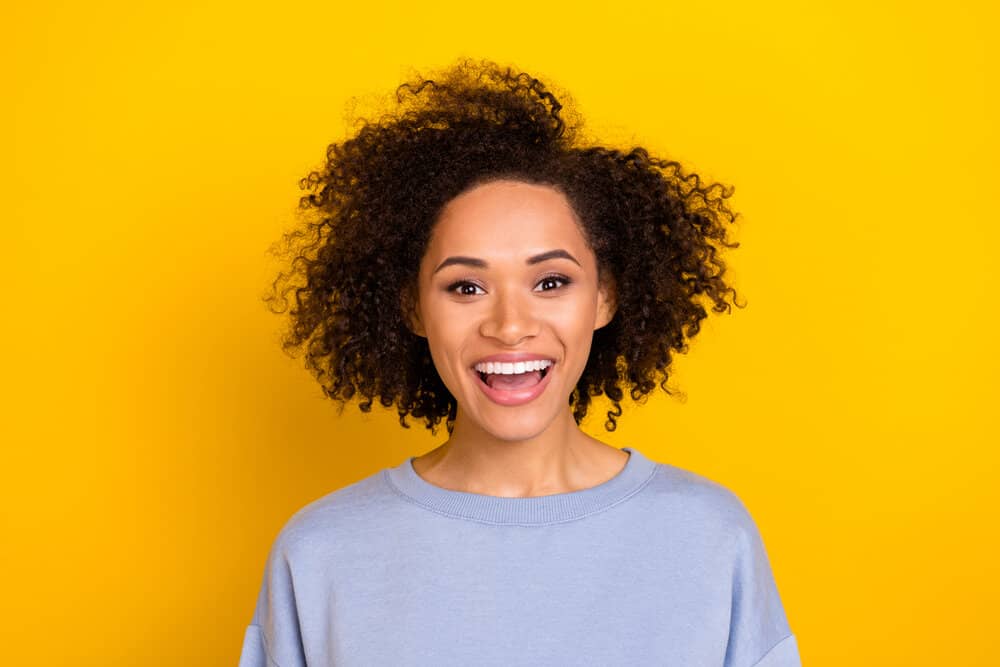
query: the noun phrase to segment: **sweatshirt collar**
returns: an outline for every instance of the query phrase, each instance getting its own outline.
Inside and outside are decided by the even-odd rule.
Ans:
[[[651,479],[658,465],[633,447],[621,447],[629,456],[623,469],[612,478],[596,486],[571,492],[542,496],[515,498],[494,496],[446,489],[432,484],[418,475],[412,465],[413,457],[409,457],[397,466],[384,471],[385,480],[399,493],[412,502],[425,508],[451,517],[488,523],[528,525],[545,524],[574,520],[601,511],[626,500],[636,493]]]

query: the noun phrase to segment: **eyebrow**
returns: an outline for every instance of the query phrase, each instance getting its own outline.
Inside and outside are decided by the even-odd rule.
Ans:
[[[484,260],[476,258],[464,256],[452,256],[441,262],[431,275],[435,274],[444,268],[451,265],[464,265],[479,268],[488,268],[488,263]],[[579,262],[569,253],[565,250],[561,249],[556,249],[536,255],[530,257],[526,260],[526,264],[533,265],[550,259],[559,258],[567,259],[582,267]]]

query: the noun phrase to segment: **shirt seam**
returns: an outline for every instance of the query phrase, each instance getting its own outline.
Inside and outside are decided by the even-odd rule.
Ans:
[[[463,520],[490,525],[531,527],[561,524],[580,520],[606,511],[630,499],[644,489],[658,472],[660,465],[654,465],[652,470],[645,479],[631,492],[619,499],[609,504],[583,514],[563,519],[539,522],[499,521],[493,521],[445,511],[420,501],[406,493],[393,482],[388,470],[383,470],[383,478],[390,488],[405,501],[409,503],[445,517]]]
[[[250,624],[253,626],[257,627],[263,649],[266,657],[270,663],[273,663],[274,667],[281,667],[280,663],[275,659],[273,657],[269,649],[265,634],[261,625],[259,624]]]
[[[791,637],[795,634],[791,633],[778,641],[769,649],[757,660],[749,667],[756,667],[762,663],[772,652]]]

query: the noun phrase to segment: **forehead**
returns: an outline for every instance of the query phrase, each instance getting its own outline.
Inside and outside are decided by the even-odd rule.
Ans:
[[[512,259],[555,248],[564,248],[576,254],[586,251],[586,242],[575,213],[565,195],[552,186],[502,180],[479,185],[459,195],[445,206],[432,231],[427,251],[428,260],[456,252],[500,259],[506,256]]]

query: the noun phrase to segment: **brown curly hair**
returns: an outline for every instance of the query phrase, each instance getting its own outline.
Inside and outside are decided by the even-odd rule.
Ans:
[[[656,158],[639,146],[627,152],[599,145],[580,145],[580,122],[566,122],[571,115],[539,79],[489,61],[462,60],[433,78],[418,77],[395,90],[397,107],[374,120],[362,120],[355,136],[327,148],[325,166],[300,180],[303,226],[284,234],[285,248],[277,253],[290,261],[290,272],[278,274],[266,299],[274,313],[285,313],[290,291],[295,297],[282,347],[286,352],[304,349],[306,366],[341,408],[357,395],[361,411],[368,412],[376,399],[385,407],[397,406],[401,426],[408,428],[407,415],[423,420],[433,435],[442,417],[451,434],[458,405],[433,366],[427,340],[408,329],[405,294],[412,294],[432,226],[446,203],[475,185],[502,178],[555,186],[565,194],[583,224],[585,236],[598,261],[599,273],[613,279],[617,312],[609,324],[595,331],[588,363],[569,399],[577,425],[584,419],[593,396],[607,395],[613,405],[604,428],[614,431],[626,386],[633,401],[641,402],[658,386],[666,392],[673,352],[688,352],[687,340],[697,334],[709,304],[715,313],[730,312],[736,293],[723,279],[725,268],[716,246],[739,247],[727,241],[725,224],[736,219],[726,202],[734,190],[683,171],[678,162]]]

